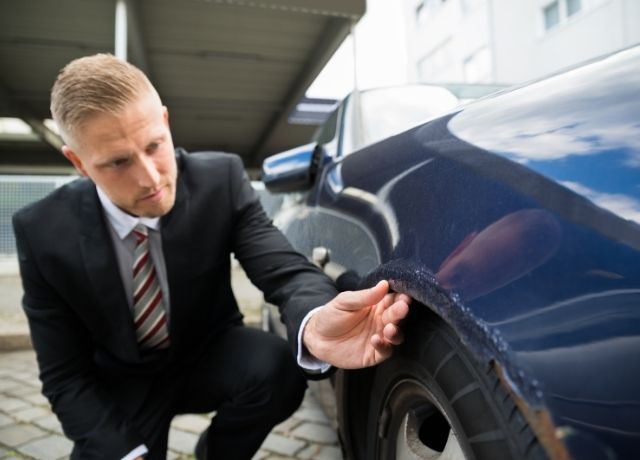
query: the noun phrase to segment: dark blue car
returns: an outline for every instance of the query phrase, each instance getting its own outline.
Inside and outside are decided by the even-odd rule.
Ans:
[[[640,459],[640,48],[629,49],[576,69],[469,104],[402,133],[351,152],[340,151],[344,105],[334,115],[329,135],[313,144],[265,160],[264,181],[271,190],[295,192],[275,219],[294,246],[331,272],[342,289],[355,289],[389,278],[393,289],[415,298],[404,326],[406,340],[388,361],[375,368],[337,373],[332,377],[337,403],[337,420],[346,457],[357,459]]]

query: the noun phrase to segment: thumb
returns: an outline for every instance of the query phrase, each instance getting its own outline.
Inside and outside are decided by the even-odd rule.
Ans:
[[[388,281],[382,280],[373,287],[372,288],[356,291],[347,291],[340,294],[334,299],[334,303],[337,309],[352,311],[358,310],[368,306],[376,304],[382,300],[389,290],[389,286]]]

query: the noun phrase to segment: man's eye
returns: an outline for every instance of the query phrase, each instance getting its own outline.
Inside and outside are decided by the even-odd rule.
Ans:
[[[111,162],[111,166],[115,167],[119,167],[123,166],[128,163],[128,159],[118,159]]]
[[[152,153],[158,150],[159,146],[159,143],[150,143],[148,147],[148,152]]]

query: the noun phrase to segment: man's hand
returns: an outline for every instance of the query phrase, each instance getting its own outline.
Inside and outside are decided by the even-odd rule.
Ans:
[[[321,360],[339,368],[352,369],[367,367],[378,364],[388,358],[391,354],[393,346],[402,343],[403,335],[398,323],[407,316],[411,299],[405,294],[389,293],[389,285],[387,281],[381,281],[371,289],[341,293],[314,314],[307,324],[303,333],[303,343],[311,354]]]

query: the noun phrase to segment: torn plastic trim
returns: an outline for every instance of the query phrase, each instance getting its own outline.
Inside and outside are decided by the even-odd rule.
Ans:
[[[398,259],[383,264],[364,278],[361,283],[362,287],[371,286],[383,279],[389,280],[392,290],[406,294],[430,308],[451,326],[461,340],[480,362],[489,364],[493,361],[500,364],[505,376],[505,380],[517,395],[529,405],[535,407],[544,407],[542,390],[538,381],[529,377],[524,369],[516,364],[513,354],[500,332],[475,316],[469,308],[465,306],[457,294],[448,292],[440,286],[433,272],[422,265],[408,259]]]
[[[515,403],[549,456],[552,460],[570,460],[571,457],[566,446],[562,441],[564,432],[562,428],[557,428],[551,418],[549,411],[543,408],[537,408],[529,405],[514,391],[512,386],[499,363],[492,361],[491,365],[503,387],[507,389],[512,399]]]
[[[544,403],[544,397],[540,382],[530,376],[528,371],[517,364],[512,351],[500,332],[475,316],[471,310],[465,306],[457,294],[448,292],[439,284],[432,271],[414,261],[400,259],[385,263],[365,277],[360,283],[361,287],[369,287],[384,279],[389,280],[390,286],[394,291],[404,293],[431,309],[443,319],[454,331],[463,343],[478,361],[492,367],[504,388],[508,391],[551,459],[558,460],[569,460],[571,456],[562,440],[562,428],[556,427]]]
[[[556,460],[567,460],[574,458],[596,458],[602,460],[618,460],[617,456],[612,449],[593,437],[571,426],[555,426],[548,410],[531,407],[516,394],[512,390],[506,379],[502,367],[497,363],[492,361],[492,368],[499,380],[509,393],[511,397],[551,459]],[[570,453],[575,454],[572,458]]]

